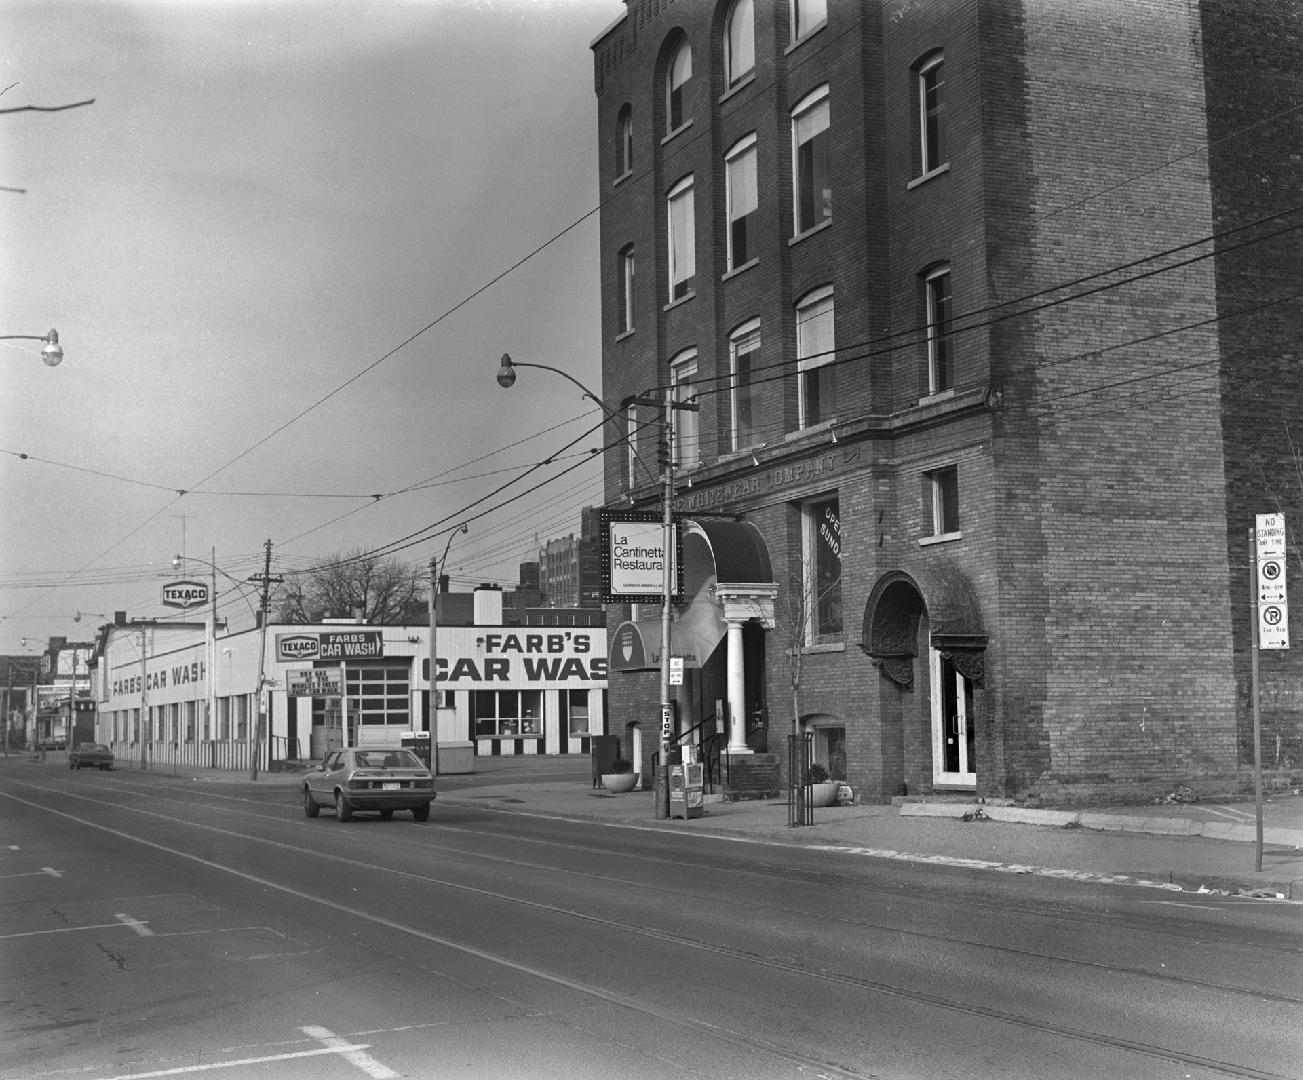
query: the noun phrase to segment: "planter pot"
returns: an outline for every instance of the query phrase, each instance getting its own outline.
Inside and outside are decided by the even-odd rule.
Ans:
[[[603,788],[612,793],[627,793],[637,788],[640,780],[640,774],[634,773],[613,773],[609,774],[602,774],[601,779]]]
[[[836,804],[840,783],[836,781],[826,781],[828,782],[815,783],[811,785],[811,792],[810,805],[815,808],[831,807]]]

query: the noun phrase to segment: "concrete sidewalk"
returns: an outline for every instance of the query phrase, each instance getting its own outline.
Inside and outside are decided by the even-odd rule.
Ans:
[[[1068,811],[1033,809],[946,799],[912,799],[897,805],[856,805],[813,810],[813,826],[788,827],[786,801],[706,802],[701,818],[658,820],[651,790],[618,795],[592,788],[587,758],[543,759],[477,758],[475,774],[439,776],[437,807],[450,805],[598,822],[612,826],[725,837],[739,841],[834,849],[864,856],[999,872],[1303,900],[1303,795],[1278,794],[1264,804],[1263,871],[1255,873],[1256,831],[1254,803],[1167,803]],[[288,800],[302,783],[302,771],[264,773],[253,783],[246,773],[183,769],[156,771],[160,779],[284,789]],[[11,757],[6,761],[34,769],[66,766],[66,758],[53,752],[45,763]]]
[[[831,848],[868,856],[993,871],[1167,887],[1303,899],[1303,797],[1272,799],[1265,814],[1263,870],[1255,873],[1255,824],[1253,803],[1110,808],[1106,811],[1051,811],[950,802],[905,803],[899,806],[859,805],[814,810],[812,827],[788,827],[786,801],[706,802],[701,818],[656,820],[653,792],[641,791],[618,795],[569,782],[480,785],[458,784],[458,777],[442,777],[438,803],[603,822],[611,825],[730,837],[742,841]]]

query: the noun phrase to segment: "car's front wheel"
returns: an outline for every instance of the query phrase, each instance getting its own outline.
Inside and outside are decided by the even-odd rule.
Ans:
[[[78,764],[70,759],[69,764],[70,770],[74,770],[78,768]]]
[[[415,821],[420,822],[424,822],[428,820],[430,813],[430,805],[427,803],[423,805],[412,809],[412,814]]]
[[[320,808],[313,798],[310,791],[305,787],[303,791],[303,807],[305,815],[310,818],[314,818],[318,816]]]
[[[335,798],[336,813],[337,819],[341,822],[346,822],[351,821],[353,814],[352,808],[345,797],[342,791],[337,791]]]

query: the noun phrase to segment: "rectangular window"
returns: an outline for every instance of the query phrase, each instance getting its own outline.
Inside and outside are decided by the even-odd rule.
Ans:
[[[928,358],[928,392],[934,394],[953,389],[954,377],[951,332],[951,281],[949,267],[931,272],[925,279]]]
[[[792,42],[798,41],[826,22],[827,14],[827,0],[792,0],[791,12],[792,22]]]
[[[757,184],[757,165],[755,136],[751,135],[739,143],[726,159],[726,197],[728,226],[727,245],[727,268],[733,270],[748,263],[756,255],[756,214],[758,205]]]
[[[835,357],[833,292],[830,288],[818,290],[800,302],[796,312],[796,325],[799,389],[799,423],[803,428],[825,422],[834,415],[834,384],[836,367],[831,364]]]
[[[926,473],[931,503],[930,511],[931,516],[932,533],[935,537],[960,533],[958,478],[958,466],[950,466]]]
[[[637,406],[629,405],[626,410],[626,436],[625,443],[626,465],[626,480],[628,489],[632,490],[637,486],[638,478],[637,466],[638,460],[637,448],[638,432],[638,423]]]
[[[589,690],[568,690],[560,692],[562,704],[566,711],[566,729],[569,737],[582,737],[590,734]]]
[[[634,250],[631,244],[621,250],[618,255],[617,278],[617,332],[622,334],[634,329],[634,285],[635,279]]]
[[[691,291],[695,274],[695,245],[693,181],[691,177],[679,183],[671,192],[668,201],[668,234],[670,289],[670,301],[686,297]]]
[[[755,382],[756,370],[759,364],[760,338],[760,324],[756,321],[738,330],[730,339],[730,352],[732,383],[733,449],[741,450],[761,443],[759,427],[760,418],[759,397],[760,386]]]
[[[804,585],[806,592],[805,610],[807,623],[807,644],[819,644],[840,641],[843,630],[841,591],[841,545],[839,497],[833,496],[811,502],[804,506]]]
[[[537,737],[543,734],[542,691],[516,690],[484,691],[473,691],[471,703],[473,711],[472,724],[476,737],[486,738],[503,737]]]
[[[674,460],[676,467],[691,468],[699,464],[699,411],[676,408],[673,412],[674,438]],[[695,381],[697,373],[696,352],[692,352],[675,359],[671,366],[671,376],[674,402],[685,403],[695,400],[696,391]]]
[[[921,173],[926,174],[936,170],[946,161],[944,103],[943,56],[937,53],[918,68],[918,118],[920,137],[920,159]]]
[[[793,111],[793,169],[795,234],[801,234],[831,218],[831,189],[829,147],[830,116],[827,86],[810,96]]]

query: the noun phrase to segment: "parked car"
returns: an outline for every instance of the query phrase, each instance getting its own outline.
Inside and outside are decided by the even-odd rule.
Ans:
[[[316,817],[323,806],[333,806],[339,821],[348,822],[356,811],[378,811],[383,819],[391,818],[395,810],[411,810],[414,820],[421,822],[428,820],[431,802],[436,798],[433,775],[410,750],[387,747],[356,747],[331,751],[320,766],[306,775],[302,791],[304,812],[307,817]]]
[[[113,768],[115,763],[115,756],[112,750],[105,744],[90,742],[80,742],[69,752],[69,768],[77,770],[86,767],[97,767],[102,770],[108,770]]]
[[[38,745],[40,750],[46,751],[55,750],[64,750],[67,746],[66,737],[62,736],[53,736],[40,740]]]

